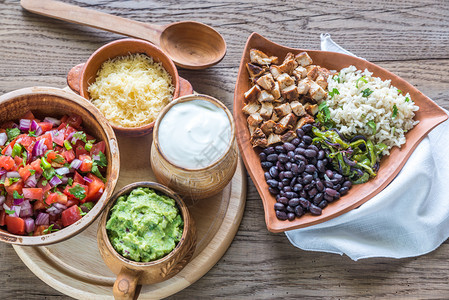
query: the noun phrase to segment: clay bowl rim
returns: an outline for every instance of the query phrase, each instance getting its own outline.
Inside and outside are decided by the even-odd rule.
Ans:
[[[234,119],[232,114],[228,108],[219,100],[211,96],[203,94],[193,94],[180,97],[170,102],[161,112],[156,120],[153,132],[153,141],[157,151],[164,159],[167,162],[171,165],[176,168],[184,171],[195,172],[199,172],[211,169],[220,163],[232,149],[234,143],[236,138],[235,133],[236,127]],[[166,157],[161,149],[158,136],[160,123],[167,112],[176,104],[190,101],[194,100],[204,100],[209,102],[224,110],[228,117],[230,123],[231,129],[231,138],[227,146],[225,151],[211,164],[207,166],[200,168],[194,169],[190,168],[182,167],[172,162]]]
[[[0,232],[0,241],[21,246],[42,246],[54,244],[66,240],[75,236],[83,231],[93,223],[100,215],[108,203],[118,180],[120,165],[119,149],[117,139],[114,131],[102,114],[88,101],[79,95],[56,88],[50,87],[31,87],[13,91],[0,96],[0,106],[21,97],[28,96],[48,95],[54,97],[58,97],[76,104],[87,112],[91,116],[93,120],[99,124],[109,141],[108,145],[110,152],[111,161],[107,161],[111,169],[110,175],[106,184],[104,193],[94,206],[92,210],[75,223],[59,231],[40,236],[24,236],[12,234],[4,230]]]
[[[180,83],[180,79],[178,71],[172,59],[160,48],[149,42],[140,39],[128,38],[115,40],[102,46],[92,53],[82,67],[80,78],[80,95],[90,102],[90,95],[87,91],[88,86],[85,86],[84,82],[88,83],[91,77],[85,79],[87,69],[96,57],[101,57],[106,50],[115,47],[129,47],[129,45],[139,45],[155,51],[159,55],[150,57],[162,64],[165,70],[169,73],[172,78],[172,83],[174,87],[173,96],[171,101],[179,96],[181,84]],[[156,119],[147,124],[136,127],[124,127],[108,121],[112,128],[118,132],[131,135],[134,134],[138,134],[142,132],[146,132],[150,133],[155,124]],[[119,57],[124,55],[120,55],[102,57],[100,66],[94,73],[96,74],[103,63],[109,59]],[[166,59],[175,76],[174,77],[162,62],[161,57],[167,58]],[[141,52],[127,51],[128,54],[143,53]]]
[[[385,69],[375,64],[359,58],[340,53],[287,47],[273,42],[256,33],[252,33],[247,40],[241,58],[234,95],[234,115],[238,133],[237,140],[244,163],[261,197],[264,208],[265,220],[268,230],[275,233],[306,227],[321,223],[337,217],[358,207],[379,193],[394,179],[422,139],[436,126],[447,119],[448,115],[435,103],[423,94],[415,87],[405,80]],[[249,142],[249,135],[245,115],[241,111],[244,101],[243,93],[250,87],[250,83],[245,64],[249,59],[249,52],[251,48],[256,48],[270,55],[276,55],[283,59],[281,56],[289,52],[297,53],[307,51],[315,63],[331,69],[339,70],[350,65],[354,65],[359,69],[367,68],[375,77],[379,77],[385,80],[390,78],[392,85],[404,91],[409,92],[419,109],[415,114],[415,119],[421,122],[406,134],[407,141],[401,148],[393,147],[390,151],[390,156],[382,158],[381,166],[376,177],[364,184],[354,186],[347,195],[341,197],[338,201],[334,201],[325,208],[321,216],[313,216],[308,213],[292,221],[282,221],[277,219],[273,206],[276,200],[268,191],[268,186],[263,177],[264,171],[261,167],[258,154],[261,150],[254,150]]]
[[[128,184],[122,188],[112,196],[103,211],[98,227],[97,240],[102,235],[107,249],[103,249],[110,253],[122,263],[127,266],[131,266],[133,270],[141,269],[141,271],[146,271],[144,269],[161,265],[174,258],[186,244],[190,228],[192,226],[190,213],[186,205],[180,196],[167,187],[156,182],[146,181],[141,181]],[[145,187],[153,189],[175,200],[177,206],[183,219],[184,224],[183,233],[180,240],[172,251],[160,259],[148,262],[137,262],[127,258],[118,253],[112,245],[109,239],[106,228],[106,223],[109,218],[110,211],[115,204],[118,198],[121,196],[129,194],[132,190],[139,187]]]

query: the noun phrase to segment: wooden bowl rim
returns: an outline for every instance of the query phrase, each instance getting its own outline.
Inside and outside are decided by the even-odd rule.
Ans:
[[[174,258],[179,253],[181,249],[186,243],[190,228],[192,226],[190,217],[190,213],[186,205],[180,196],[167,187],[156,182],[146,181],[139,182],[136,182],[126,185],[113,195],[105,208],[100,220],[98,227],[98,231],[100,231],[108,252],[110,253],[122,263],[126,266],[131,266],[133,270],[140,269],[143,271],[148,268],[159,266]],[[137,262],[127,258],[118,253],[111,244],[106,228],[106,223],[109,218],[110,211],[119,197],[131,193],[129,192],[139,187],[146,187],[157,191],[175,200],[176,203],[183,219],[184,224],[183,233],[180,240],[172,251],[160,259],[148,262]],[[97,234],[97,239],[100,237]]]
[[[76,235],[81,232],[94,222],[106,206],[115,188],[118,178],[119,172],[112,171],[103,194],[91,211],[78,221],[62,230],[41,236],[25,236],[15,235],[5,231],[0,231],[0,240],[7,243],[25,246],[41,246],[48,245],[63,241]],[[82,97],[73,93],[65,91],[61,89],[50,87],[29,87],[13,91],[0,96],[0,106],[6,102],[13,101],[17,98],[26,96],[43,95],[47,95],[61,98],[74,103],[92,114],[96,117],[95,121],[99,123],[109,141],[111,160],[108,164],[110,164],[111,168],[119,170],[120,166],[119,148],[115,134],[113,130],[105,118],[95,106]],[[97,205],[101,203],[101,207]]]
[[[149,42],[143,40],[130,38],[125,38],[123,39],[115,40],[102,46],[92,53],[83,66],[80,77],[80,95],[90,102],[90,95],[85,95],[84,90],[84,79],[86,75],[86,71],[90,64],[96,56],[101,57],[104,51],[112,47],[122,46],[123,47],[127,47],[131,44],[137,44],[154,50],[160,55],[156,56],[151,56],[152,58],[157,57],[162,57],[166,58],[176,77],[171,79],[174,84],[175,89],[173,93],[173,97],[172,101],[178,97],[180,90],[180,80],[178,71],[172,59],[160,48]],[[125,127],[113,124],[114,123],[108,121],[112,128],[118,132],[126,134],[138,134],[138,132],[150,132],[155,124],[155,120],[150,123],[136,127]],[[110,57],[106,57],[102,58],[103,64],[106,60],[110,59],[121,56],[121,55]],[[139,53],[141,52],[134,52],[130,51],[127,53],[132,54]],[[168,72],[165,66],[164,69]]]
[[[166,162],[172,166],[181,170],[192,172],[197,172],[206,171],[212,169],[221,162],[232,149],[232,147],[235,141],[235,124],[234,119],[232,114],[229,110],[222,102],[215,98],[211,96],[203,94],[191,94],[193,95],[188,95],[175,99],[168,104],[161,112],[156,120],[155,125],[153,131],[153,141],[157,152],[163,157]],[[217,158],[215,162],[205,167],[195,169],[182,167],[172,162],[166,157],[161,149],[158,138],[158,134],[160,123],[163,118],[168,111],[176,104],[190,101],[195,100],[204,100],[209,102],[224,110],[228,117],[230,123],[231,129],[231,138],[225,150],[222,155]]]

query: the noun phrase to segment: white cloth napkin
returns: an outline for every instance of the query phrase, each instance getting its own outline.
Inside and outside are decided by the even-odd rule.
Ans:
[[[418,256],[434,250],[449,237],[449,122],[447,121],[437,127],[420,143],[396,178],[381,192],[360,207],[338,217],[317,225],[301,229],[286,232],[287,237],[294,246],[306,250],[345,254],[354,260],[373,257],[383,257],[400,258]],[[321,34],[321,46],[322,50],[334,51],[352,54],[333,42],[329,34]]]

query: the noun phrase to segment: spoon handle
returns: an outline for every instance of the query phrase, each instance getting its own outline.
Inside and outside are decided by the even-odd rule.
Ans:
[[[120,34],[143,39],[151,42],[158,46],[160,43],[160,36],[165,26],[148,24],[123,18],[105,13],[68,4],[56,1],[48,0],[21,0],[21,6],[25,9],[31,12],[49,17],[74,23],[88,26]]]

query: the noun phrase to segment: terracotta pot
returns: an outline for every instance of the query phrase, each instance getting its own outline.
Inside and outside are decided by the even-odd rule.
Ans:
[[[31,88],[25,88],[5,94],[0,97],[0,124],[6,121],[13,120],[17,121],[24,113],[30,110],[34,113],[36,117],[41,118],[48,116],[59,118],[66,114],[74,113],[80,115],[83,120],[83,126],[88,134],[92,135],[99,141],[101,140],[106,142],[106,155],[108,162],[106,174],[107,181],[105,187],[104,193],[89,213],[84,216],[77,222],[61,230],[48,234],[40,236],[21,236],[12,234],[4,230],[0,230],[0,240],[12,244],[38,246],[51,244],[65,240],[79,233],[89,226],[97,217],[102,211],[113,192],[117,182],[120,167],[119,150],[117,140],[114,132],[107,121],[103,116],[92,104],[81,97],[72,93],[64,91],[60,89],[44,87],[35,87]]]
[[[86,63],[78,65],[71,69],[67,77],[67,82],[70,88],[86,99],[91,99],[87,89],[91,84],[95,82],[97,72],[103,63],[108,60],[120,56],[125,56],[130,54],[141,53],[145,54],[153,58],[155,62],[161,63],[167,72],[172,76],[174,88],[173,100],[184,95],[188,95],[193,93],[193,88],[189,82],[179,76],[176,67],[173,62],[161,49],[150,43],[139,39],[121,39],[109,43],[101,47],[90,56]],[[124,127],[110,123],[116,132],[130,136],[140,136],[151,133],[154,126],[154,122],[138,127]]]
[[[126,186],[114,195],[108,204],[100,220],[97,235],[97,239],[100,253],[104,261],[111,271],[118,275],[113,288],[113,291],[115,299],[134,299],[136,284],[150,284],[163,281],[172,277],[184,268],[191,259],[195,250],[196,244],[196,233],[194,221],[182,199],[174,192],[162,185],[152,182],[136,182]],[[162,193],[175,200],[184,222],[184,230],[180,241],[176,246],[174,250],[162,258],[151,262],[136,262],[126,258],[117,253],[110,242],[107,234],[106,223],[109,217],[111,209],[120,196],[128,194],[137,187],[147,187]]]
[[[235,127],[232,115],[228,109],[221,102],[214,98],[206,95],[190,95],[176,99],[166,106],[159,116],[154,127],[152,148],[151,149],[151,163],[152,169],[158,181],[174,190],[185,197],[192,199],[201,199],[209,197],[218,193],[227,185],[232,178],[237,166],[238,151],[235,139]],[[231,130],[231,139],[223,155],[214,163],[206,167],[198,169],[190,169],[179,166],[168,160],[161,150],[158,136],[160,123],[167,112],[175,105],[179,103],[191,101],[194,100],[205,100],[210,102],[225,111],[229,119]]]

